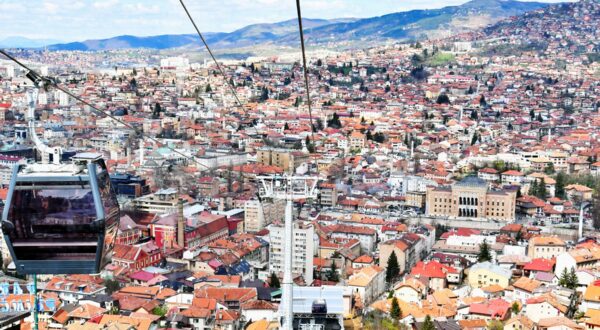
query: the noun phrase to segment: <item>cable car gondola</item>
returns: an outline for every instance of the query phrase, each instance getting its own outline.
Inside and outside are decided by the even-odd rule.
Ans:
[[[110,260],[118,228],[119,208],[106,165],[100,154],[90,153],[78,154],[72,157],[70,163],[60,163],[61,148],[49,148],[40,141],[35,134],[34,113],[37,90],[32,95],[28,92],[29,104],[30,136],[42,155],[42,162],[36,163],[15,165],[4,210],[2,216],[2,227],[4,238],[19,274],[97,274]]]

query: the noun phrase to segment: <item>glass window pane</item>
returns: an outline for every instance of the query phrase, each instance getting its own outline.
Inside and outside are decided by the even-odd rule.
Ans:
[[[66,185],[61,186],[52,186],[52,188],[21,187],[14,191],[9,211],[8,220],[14,224],[15,229],[9,233],[17,258],[23,260],[45,260],[49,259],[68,260],[90,259],[90,254],[95,255],[98,236],[90,225],[96,218],[93,196],[91,189],[84,185]]]

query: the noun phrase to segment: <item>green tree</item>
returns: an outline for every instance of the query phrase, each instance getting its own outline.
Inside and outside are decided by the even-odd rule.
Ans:
[[[290,128],[287,122],[284,124],[284,130],[289,130]]]
[[[260,101],[264,102],[265,101],[269,99],[269,90],[265,87],[263,87],[261,92]]]
[[[438,104],[449,104],[450,102],[450,100],[447,94],[443,93],[437,97],[436,102]]]
[[[511,310],[513,314],[517,315],[519,313],[520,309],[519,303],[516,300],[511,306]]]
[[[157,119],[160,118],[160,114],[162,110],[160,105],[157,101],[155,104],[152,116],[153,119]]]
[[[390,290],[388,293],[388,297],[386,298],[390,299],[394,298],[394,290]]]
[[[568,278],[568,288],[574,290],[579,286],[579,283],[577,275],[574,267],[572,267],[569,273]]]
[[[569,274],[567,270],[567,268],[563,268],[561,275],[559,279],[559,283],[558,284],[563,287],[568,288],[569,284]]]
[[[546,166],[544,170],[544,173],[548,175],[554,174],[555,171],[554,166],[552,162],[549,162]]]
[[[533,196],[537,196],[538,190],[539,190],[539,186],[536,178],[533,182],[530,183],[530,186],[528,191],[528,195]]]
[[[119,290],[120,288],[120,284],[117,280],[111,279],[105,279],[103,282],[103,283],[106,288],[108,294],[111,294]]]
[[[165,306],[158,306],[152,309],[152,314],[155,315],[162,317],[163,317],[167,314],[168,310],[169,309]]]
[[[533,109],[531,109],[529,113],[531,120],[534,120],[535,118],[535,113]]]
[[[332,118],[327,122],[327,126],[330,127],[338,129],[342,127],[341,120],[340,122],[339,115],[336,113],[335,112],[332,116]]]
[[[504,327],[502,322],[498,320],[490,320],[487,325],[486,328],[488,330],[503,330],[504,328]]]
[[[328,272],[327,279],[330,281],[335,282],[339,282],[339,275],[337,270],[337,266],[335,260],[332,260],[332,264],[330,269]]]
[[[545,179],[546,178],[542,178],[541,182],[538,187],[537,195],[536,196],[542,199],[544,199],[546,198],[548,193],[546,188]]]
[[[206,89],[205,87],[205,92],[208,93],[212,92],[212,89],[210,84],[207,84]]]
[[[472,137],[471,141],[471,145],[472,145],[476,144],[479,139],[479,134],[476,132],[475,132]]]
[[[476,110],[472,110],[470,115],[470,119],[474,120],[478,120],[478,112]]]
[[[421,330],[436,330],[436,328],[432,320],[430,315],[426,315],[426,316],[422,325]]]
[[[387,267],[386,272],[386,281],[388,284],[392,284],[396,280],[400,273],[400,269],[398,260],[394,250],[393,250],[388,259]]]
[[[277,275],[273,272],[272,272],[270,276],[270,278],[269,283],[270,287],[275,288],[280,288],[281,286],[280,281]]]
[[[390,313],[391,318],[395,320],[399,320],[400,319],[402,314],[398,301],[396,297],[395,297],[393,298],[392,299],[392,303]]]
[[[307,150],[310,152],[308,153],[314,153],[315,151],[315,147],[311,140],[309,136],[306,136],[305,142]]]
[[[490,248],[487,242],[484,240],[479,246],[480,250],[477,256],[477,261],[480,262],[491,261],[492,258]]]
[[[299,140],[295,142],[293,146],[293,149],[297,150],[301,150],[302,148],[302,142]]]

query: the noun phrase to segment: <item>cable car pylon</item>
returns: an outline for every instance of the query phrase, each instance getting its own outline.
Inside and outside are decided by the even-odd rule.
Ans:
[[[293,330],[293,284],[292,269],[294,234],[293,231],[293,201],[299,199],[312,199],[316,198],[318,193],[316,188],[319,177],[303,176],[291,176],[286,175],[282,176],[274,175],[276,176],[258,176],[256,179],[260,181],[259,194],[261,198],[277,199],[286,201],[284,224],[284,271],[282,285],[282,296],[280,309],[281,329],[288,330]]]

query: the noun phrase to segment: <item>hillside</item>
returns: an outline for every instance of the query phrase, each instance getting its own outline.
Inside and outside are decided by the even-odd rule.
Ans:
[[[595,61],[600,60],[600,45],[598,41],[600,30],[598,23],[600,19],[600,3],[596,0],[583,0],[578,2],[553,5],[521,16],[515,17],[501,21],[478,32],[475,39],[483,40],[491,38],[509,40],[511,45],[503,44],[491,48],[487,51],[496,54],[503,52],[515,52],[515,48],[522,51],[533,50],[574,55],[583,55]]]
[[[325,42],[337,39],[348,40],[380,38],[385,39],[416,39],[426,37],[440,37],[470,30],[488,25],[506,17],[523,14],[525,12],[545,7],[548,4],[533,2],[522,2],[510,0],[473,0],[459,6],[451,6],[433,10],[416,10],[391,14],[365,19],[358,20],[354,22],[333,24],[308,30],[306,35],[313,42]]]
[[[131,48],[140,48],[163,49],[175,48],[187,46],[200,47],[199,38],[194,34],[185,34],[181,35],[165,35],[142,37],[127,35],[105,39],[95,40],[86,40],[86,41],[52,45],[48,47],[51,50],[83,50],[90,51],[116,49]],[[283,36],[291,34],[298,29],[297,24],[297,20],[289,20],[270,24],[256,24],[250,25],[229,33],[203,33],[211,47],[218,48],[225,48],[242,47],[272,42]],[[352,19],[340,20],[304,19],[302,20],[307,29],[335,23],[342,21],[347,21]]]
[[[387,40],[408,40],[432,37],[438,38],[452,35],[456,33],[470,31],[496,22],[504,18],[545,7],[548,4],[533,2],[523,2],[511,0],[472,0],[462,5],[430,10],[416,10],[394,13],[376,17],[360,19],[303,19],[307,41],[312,45],[327,43],[351,42]],[[229,33],[205,33],[207,40],[214,49],[237,48],[260,45],[298,45],[297,22],[294,18],[283,22],[250,25]],[[122,36],[106,39],[52,45],[48,49],[55,50],[101,50],[127,48],[140,48],[163,49],[185,47],[197,48],[201,46],[194,35],[187,34],[183,35],[167,35],[144,37]]]

